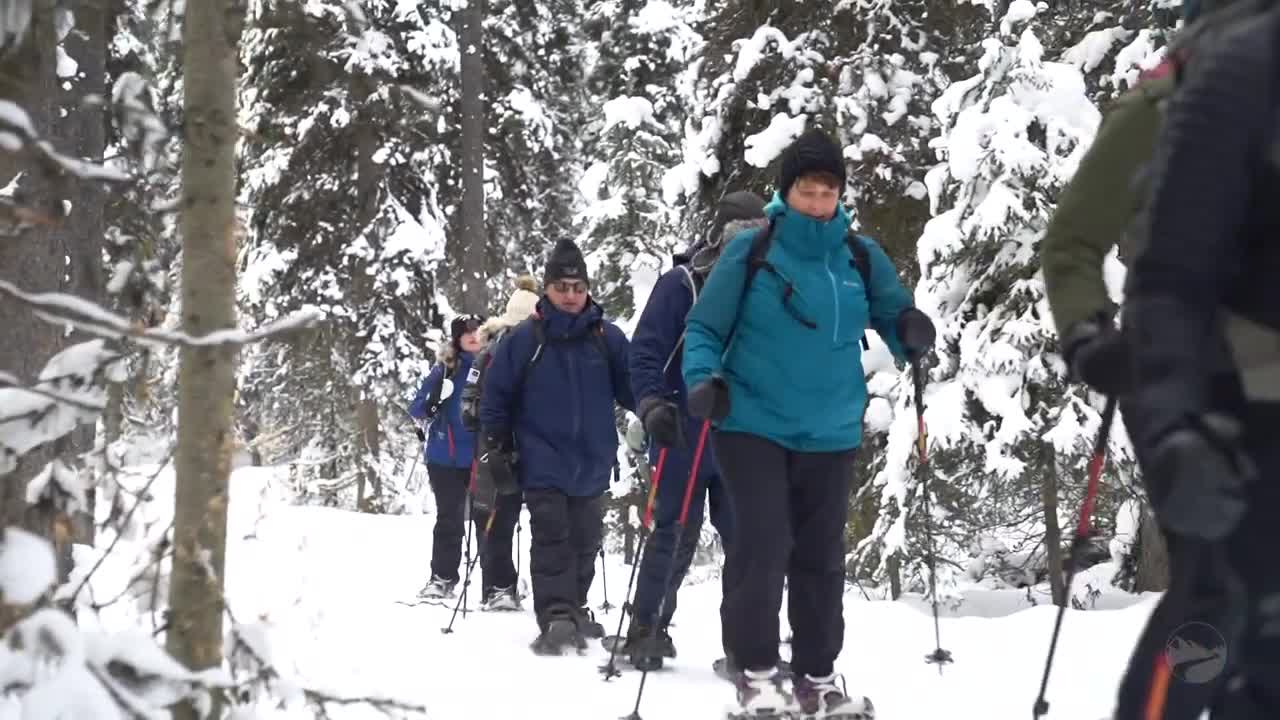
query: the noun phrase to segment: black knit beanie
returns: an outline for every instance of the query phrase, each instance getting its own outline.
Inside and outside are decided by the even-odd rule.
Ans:
[[[451,321],[450,328],[451,342],[455,350],[461,352],[461,340],[464,335],[469,332],[475,332],[483,322],[483,319],[474,315],[459,315]]]
[[[557,243],[548,260],[543,280],[544,287],[556,281],[567,280],[578,280],[588,283],[586,262],[582,253],[573,241],[568,239],[562,239]]]
[[[832,175],[837,179],[842,191],[846,178],[846,171],[840,146],[820,129],[813,128],[804,132],[789,146],[783,152],[780,159],[778,192],[784,199],[792,184],[799,178],[808,174],[825,173]]]

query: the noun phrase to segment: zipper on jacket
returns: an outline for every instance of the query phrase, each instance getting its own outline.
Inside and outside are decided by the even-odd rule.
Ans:
[[[447,434],[449,451],[450,460],[456,460],[455,443],[451,425],[446,425]]]
[[[578,345],[571,347],[566,348],[564,354],[569,370],[570,384],[573,391],[573,431],[571,437],[576,440],[580,439],[581,419],[584,400],[581,384],[574,360],[574,352]],[[575,462],[572,473],[575,487],[580,480],[581,465]],[[584,346],[591,341],[588,337]]]
[[[839,299],[837,283],[828,263],[825,267],[830,280],[833,293],[834,313],[833,344],[837,342],[840,319]]]

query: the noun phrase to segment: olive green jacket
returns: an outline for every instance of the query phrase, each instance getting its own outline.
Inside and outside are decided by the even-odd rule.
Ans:
[[[1121,257],[1132,257],[1125,244],[1127,232],[1143,198],[1136,182],[1140,170],[1153,153],[1161,121],[1160,103],[1176,88],[1173,73],[1148,79],[1116,100],[1068,186],[1063,191],[1041,245],[1041,260],[1049,303],[1060,338],[1070,327],[1107,309],[1110,304],[1103,273],[1103,263],[1113,246],[1121,245]]]

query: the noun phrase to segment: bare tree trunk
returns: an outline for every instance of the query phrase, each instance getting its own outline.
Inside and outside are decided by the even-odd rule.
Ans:
[[[73,81],[59,91],[63,116],[53,124],[55,147],[99,165],[105,151],[106,113],[102,100],[106,96],[107,11],[104,3],[80,3],[68,11],[75,23],[62,41],[64,51],[76,63],[77,73]],[[102,263],[105,196],[103,188],[97,183],[82,182],[78,184],[71,214],[63,224],[52,232],[51,242],[66,249],[71,261],[69,265],[71,291],[78,296],[97,303],[105,301]],[[75,517],[75,541],[93,545],[95,492],[91,485],[86,495],[90,507]],[[86,424],[74,434],[74,452],[85,453],[92,450],[94,442],[94,427]],[[71,340],[76,343],[90,338],[76,335]],[[96,103],[86,102],[91,97],[99,98]]]
[[[234,0],[208,0],[187,5],[183,29],[185,84],[184,111],[185,139],[182,168],[182,316],[184,332],[197,337],[235,326],[235,176],[237,52],[245,10]],[[236,350],[232,347],[184,348],[180,355],[178,448],[176,459],[175,538],[167,646],[172,655],[195,671],[220,666],[222,659],[226,530],[229,480],[233,435]],[[197,720],[196,708],[185,702],[174,709],[177,720]],[[217,718],[221,706],[216,697],[212,715]]]
[[[885,561],[886,570],[890,584],[891,599],[896,601],[900,598],[902,593],[901,578],[901,562],[898,554],[894,553]]]
[[[1137,568],[1134,592],[1161,591],[1168,589],[1170,571],[1168,550],[1164,535],[1148,505],[1144,505],[1139,531]]]
[[[1058,521],[1058,470],[1053,445],[1045,444],[1042,448],[1042,455],[1047,461],[1042,480],[1042,498],[1046,531],[1044,540],[1048,564],[1048,571],[1053,601],[1055,605],[1064,606],[1067,600],[1066,596],[1067,590],[1065,583],[1061,530]]]
[[[31,25],[19,46],[0,57],[0,99],[12,101],[27,112],[37,133],[50,133],[56,39],[53,17],[53,0],[33,1]],[[8,298],[0,299],[0,327],[5,341],[0,344],[0,370],[11,373],[25,383],[33,383],[48,360],[64,346],[62,328],[39,319],[24,306]],[[63,577],[69,569],[69,538],[59,531],[60,519],[52,507],[28,505],[24,497],[27,484],[56,454],[56,447],[44,447],[25,454],[14,471],[0,478],[0,530],[8,526],[23,527],[53,541]],[[66,255],[60,244],[50,243],[47,230],[36,228],[17,238],[0,238],[0,278],[33,292],[58,292],[63,290]],[[39,208],[54,205],[48,195],[55,189],[35,173],[25,174],[19,187]],[[17,156],[0,150],[0,186],[7,185],[23,168]],[[0,635],[19,620],[26,610],[4,604],[0,597]]]
[[[484,18],[483,0],[468,0],[461,14],[461,115],[463,196],[461,205],[462,251],[462,289],[463,306],[468,312],[483,313],[488,307],[485,261],[487,242],[484,214],[484,186],[483,181],[485,114],[484,109],[484,76],[482,23]]]

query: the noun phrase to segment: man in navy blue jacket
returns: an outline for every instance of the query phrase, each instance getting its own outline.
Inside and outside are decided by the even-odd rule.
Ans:
[[[633,605],[632,618],[623,651],[637,668],[660,668],[664,657],[675,657],[675,648],[667,628],[675,612],[677,594],[697,548],[704,511],[704,497],[710,500],[711,520],[725,544],[730,541],[731,515],[717,466],[709,448],[704,451],[690,504],[686,530],[681,534],[678,520],[692,468],[700,426],[689,414],[686,401],[687,390],[681,376],[681,355],[686,317],[725,237],[755,225],[764,226],[764,202],[759,196],[743,190],[724,197],[706,242],[691,248],[684,257],[677,257],[677,266],[658,278],[634,331],[630,353],[632,391],[638,400],[638,412],[649,439],[650,463],[656,465],[660,451],[667,450],[655,497],[653,532],[643,553]]]
[[[541,633],[531,648],[539,654],[558,654],[569,645],[584,647],[583,635],[603,635],[586,608],[587,594],[595,575],[595,559],[601,547],[603,499],[616,458],[618,436],[613,404],[635,410],[627,368],[628,341],[620,328],[603,319],[603,309],[590,298],[585,259],[574,243],[564,239],[553,249],[544,278],[545,293],[534,317],[516,326],[496,349],[481,390],[480,415],[484,451],[478,459],[492,475],[498,493],[523,492],[531,520],[531,570],[535,612]]]

